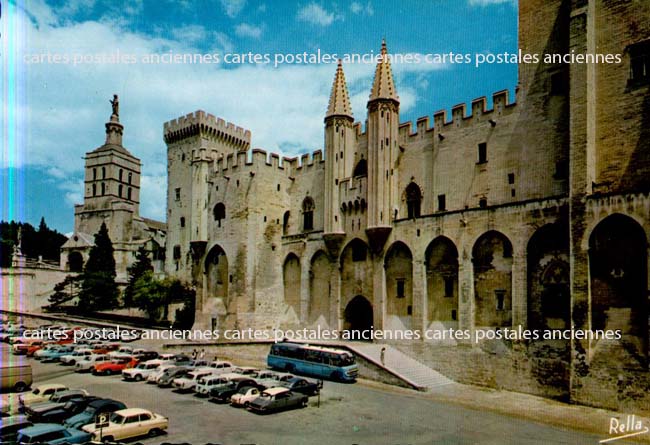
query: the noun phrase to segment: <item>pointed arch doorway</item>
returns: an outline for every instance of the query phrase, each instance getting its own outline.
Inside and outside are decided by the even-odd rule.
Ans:
[[[362,295],[356,295],[347,305],[344,312],[344,330],[347,331],[350,339],[362,339],[365,337],[369,337],[369,333],[364,333],[364,331],[371,331],[373,328],[373,308],[371,303]]]

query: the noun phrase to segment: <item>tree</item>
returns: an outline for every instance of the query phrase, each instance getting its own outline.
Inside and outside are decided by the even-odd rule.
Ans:
[[[124,291],[124,306],[129,307],[133,305],[134,301],[134,290],[136,282],[148,272],[153,272],[153,267],[149,254],[144,245],[137,250],[135,262],[127,268],[128,276],[128,284]]]
[[[118,288],[115,282],[116,273],[115,268],[114,249],[104,222],[94,238],[94,246],[90,249],[89,257],[81,277],[82,283],[77,306],[80,310],[88,312],[111,309],[116,308],[118,304]]]
[[[81,284],[81,277],[74,275],[68,275],[60,282],[55,285],[54,289],[54,293],[50,296],[48,300],[51,304],[51,306],[56,307],[73,299],[79,293]]]
[[[159,280],[155,279],[152,271],[147,271],[136,281],[133,287],[133,304],[139,309],[147,313],[151,321],[158,321],[167,319],[168,315],[168,305],[174,302],[184,303],[183,308],[176,311],[175,327],[190,328],[194,321],[194,309],[195,291],[187,286],[177,279],[171,279]]]
[[[133,302],[136,307],[147,313],[151,321],[158,321],[161,317],[161,310],[168,304],[169,290],[169,284],[165,281],[155,279],[152,271],[148,271],[135,281],[133,288]]]

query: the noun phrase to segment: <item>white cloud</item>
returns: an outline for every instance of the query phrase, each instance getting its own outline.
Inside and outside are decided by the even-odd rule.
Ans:
[[[357,1],[353,1],[350,5],[350,9],[352,13],[357,14],[363,14],[369,16],[375,15],[374,14],[374,9],[371,2],[369,1],[365,6],[361,3]]]
[[[276,69],[269,65],[245,65],[225,68],[219,65],[175,64],[148,65],[140,63],[131,64],[99,63],[77,64],[45,64],[17,65],[23,77],[27,101],[18,107],[19,127],[25,130],[19,158],[11,161],[11,166],[20,167],[26,165],[44,167],[67,201],[77,203],[82,202],[84,154],[104,144],[105,135],[104,124],[110,116],[109,100],[115,92],[120,95],[120,119],[124,126],[124,146],[142,160],[141,208],[143,216],[165,220],[166,148],[162,135],[163,123],[201,108],[252,131],[253,146],[290,155],[322,148],[324,117],[336,64],[306,65],[283,65]],[[52,12],[44,9],[35,14],[44,21],[37,24],[29,21],[23,29],[30,43],[29,54],[102,55],[131,55],[181,53],[194,53],[188,39],[173,40],[131,33],[108,23],[90,22],[52,26]],[[374,64],[345,65],[356,118],[364,121],[365,107],[374,74]],[[403,87],[400,80],[444,67],[435,65],[393,64],[403,111],[413,108],[420,89]],[[226,34],[213,34],[216,47],[232,45]],[[9,166],[9,160],[0,157],[0,169]]]
[[[184,26],[175,27],[171,32],[173,37],[180,41],[184,41],[192,43],[198,42],[202,40],[206,37],[207,33],[204,27],[199,25],[182,25]]]
[[[226,14],[227,15],[232,18],[236,17],[241,11],[244,7],[246,3],[246,0],[221,0],[221,4]]]
[[[246,23],[240,23],[235,29],[236,34],[241,37],[247,37],[257,39],[261,38],[262,32],[262,27],[260,26],[251,25]]]
[[[297,20],[304,21],[313,24],[323,26],[328,26],[334,22],[335,18],[335,13],[328,11],[318,4],[314,2],[312,2],[300,9],[297,14]]]
[[[513,6],[517,6],[516,5],[517,0],[468,0],[470,6],[477,6],[484,7],[499,4],[509,4]]]

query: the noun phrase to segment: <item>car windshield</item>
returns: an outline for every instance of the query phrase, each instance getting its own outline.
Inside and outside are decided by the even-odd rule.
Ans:
[[[121,424],[123,423],[125,419],[124,416],[121,415],[117,413],[113,413],[110,418],[110,421],[116,424]]]
[[[138,369],[146,369],[147,367],[147,365],[143,363],[141,364],[139,364],[135,367]]]

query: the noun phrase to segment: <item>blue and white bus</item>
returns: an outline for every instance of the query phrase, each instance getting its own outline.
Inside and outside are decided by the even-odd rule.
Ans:
[[[316,377],[349,382],[355,381],[358,374],[358,367],[355,362],[354,355],[348,351],[296,343],[283,342],[272,345],[267,358],[268,367],[292,373],[311,375]]]

